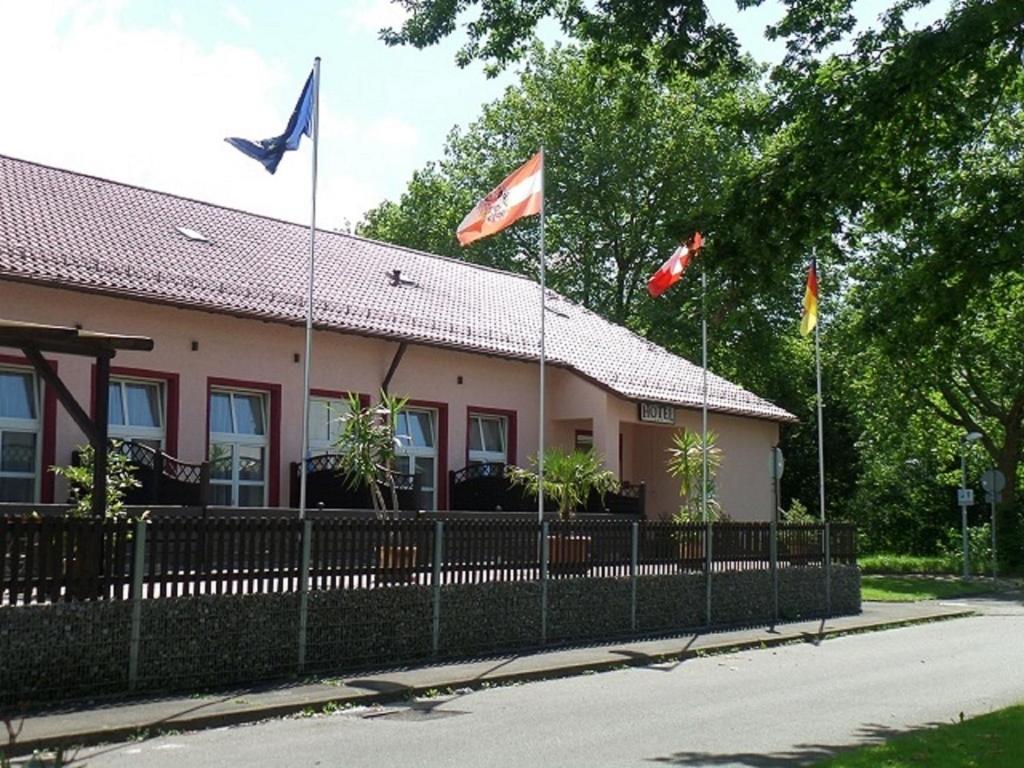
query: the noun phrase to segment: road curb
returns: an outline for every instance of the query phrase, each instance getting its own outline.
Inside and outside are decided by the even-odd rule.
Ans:
[[[478,676],[451,679],[440,683],[435,681],[428,685],[408,685],[396,682],[390,690],[313,696],[300,702],[260,705],[244,709],[206,714],[183,715],[113,727],[70,732],[16,742],[13,748],[9,746],[0,747],[0,756],[15,757],[61,748],[92,746],[96,744],[148,739],[170,731],[198,731],[284,717],[310,711],[319,712],[326,707],[355,707],[398,702],[441,689],[479,689],[528,682],[556,679],[675,661],[804,643],[816,645],[827,639],[969,617],[977,614],[972,609],[927,615],[894,621],[883,621],[843,628],[826,629],[820,632],[794,632],[765,639],[729,641],[700,648],[629,656],[621,658],[564,665],[550,668],[490,675],[483,679]]]

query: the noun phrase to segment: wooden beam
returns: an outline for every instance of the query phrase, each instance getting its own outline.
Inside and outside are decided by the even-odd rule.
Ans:
[[[397,350],[384,379],[381,387],[383,392],[387,393],[392,379],[403,357],[408,346],[406,342],[401,342]]]
[[[91,444],[95,444],[96,436],[96,428],[95,424],[43,357],[41,353],[37,348],[25,345],[21,347],[22,352],[32,364],[36,372],[48,385],[54,389],[58,399],[85,435]]]
[[[101,518],[106,516],[108,492],[107,484],[108,442],[108,413],[109,401],[110,357],[98,356],[96,360],[95,373],[95,390],[96,396],[94,425],[96,432],[92,445],[94,453],[93,467],[92,512],[94,517]]]

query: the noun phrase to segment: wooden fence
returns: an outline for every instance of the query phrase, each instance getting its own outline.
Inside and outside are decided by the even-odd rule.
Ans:
[[[426,585],[473,584],[496,581],[533,581],[543,578],[591,578],[755,569],[825,564],[827,555],[832,563],[856,563],[855,528],[850,524],[772,526],[758,523],[723,523],[712,526],[708,553],[708,527],[644,521],[584,520],[543,523],[518,519],[389,520],[338,518],[307,520],[241,517],[160,517],[139,526],[125,521],[46,517],[0,517],[0,605],[96,599],[117,600],[132,598],[133,582],[141,585],[141,597],[152,598],[205,594],[277,593],[298,591],[303,580],[304,535],[309,534],[306,583],[311,590],[366,589],[415,584]],[[137,554],[144,556],[136,571]]]

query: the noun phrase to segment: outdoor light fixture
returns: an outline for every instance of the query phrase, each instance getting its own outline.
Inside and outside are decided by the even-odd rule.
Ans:
[[[194,340],[192,341],[191,342],[191,351],[198,351],[199,347],[199,345],[198,341]]]

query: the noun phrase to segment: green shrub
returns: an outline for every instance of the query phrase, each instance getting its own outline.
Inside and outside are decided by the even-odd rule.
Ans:
[[[949,555],[933,556],[923,556],[888,553],[877,553],[869,555],[862,555],[858,557],[858,563],[863,573],[868,574],[948,574],[955,575],[960,573],[961,569],[959,558]]]

